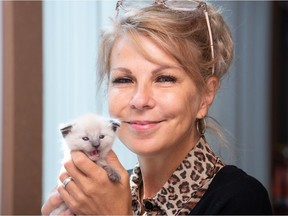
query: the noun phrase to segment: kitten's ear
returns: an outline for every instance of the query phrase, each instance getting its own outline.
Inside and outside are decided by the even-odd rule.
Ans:
[[[115,133],[116,131],[120,126],[120,124],[114,120],[110,120],[110,121],[112,128],[112,129]]]
[[[61,131],[63,137],[67,136],[71,131],[73,126],[74,125],[71,124],[67,125],[60,127],[60,131]]]

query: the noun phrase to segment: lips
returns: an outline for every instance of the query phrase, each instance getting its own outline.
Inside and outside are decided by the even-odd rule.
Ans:
[[[136,120],[134,121],[127,121],[126,123],[130,125],[134,130],[139,131],[146,131],[152,129],[158,125],[162,122],[164,121],[142,121]]]

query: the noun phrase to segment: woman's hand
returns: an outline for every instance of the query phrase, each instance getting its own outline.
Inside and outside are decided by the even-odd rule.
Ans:
[[[89,214],[114,215],[112,214],[123,215],[132,214],[131,203],[131,195],[129,183],[129,175],[119,161],[116,155],[113,151],[110,151],[106,159],[108,163],[119,173],[121,177],[120,182],[113,183],[109,179],[105,170],[101,167],[97,165],[92,161],[81,151],[71,151],[72,160],[64,164],[67,172],[60,175],[60,179],[63,183],[63,180],[70,176],[74,179],[67,184],[66,188],[62,187],[58,187],[58,190],[62,198],[73,213],[78,214]]]
[[[42,214],[45,215],[50,215],[50,214],[53,210],[57,208],[64,202],[57,191],[56,191],[52,193],[51,193],[48,199],[44,204],[41,209]],[[73,214],[69,209],[64,211],[59,215],[73,215]]]

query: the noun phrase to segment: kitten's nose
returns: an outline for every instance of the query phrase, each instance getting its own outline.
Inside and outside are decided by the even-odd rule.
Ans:
[[[100,145],[100,143],[98,142],[93,142],[92,145],[93,147],[98,148]]]

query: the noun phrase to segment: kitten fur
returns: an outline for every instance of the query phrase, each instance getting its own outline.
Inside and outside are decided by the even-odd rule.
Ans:
[[[116,121],[108,120],[98,115],[92,113],[88,113],[81,116],[69,123],[60,125],[60,131],[62,135],[63,139],[62,145],[64,152],[64,157],[62,161],[63,165],[67,161],[71,159],[71,154],[69,153],[73,150],[80,150],[84,152],[88,157],[98,165],[105,169],[109,178],[113,182],[120,182],[120,175],[105,161],[105,157],[112,147],[114,140],[115,140],[117,128],[120,126]],[[68,208],[67,207],[64,202],[60,207],[54,210],[50,215],[56,215],[63,211]],[[62,166],[60,173],[64,172],[65,170],[64,166]],[[59,179],[58,185],[62,185]]]

